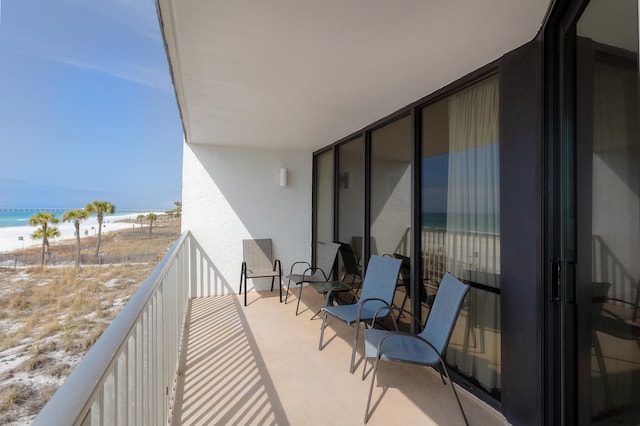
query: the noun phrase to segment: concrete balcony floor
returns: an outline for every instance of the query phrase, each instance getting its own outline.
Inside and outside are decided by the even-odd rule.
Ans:
[[[318,344],[321,319],[309,320],[325,300],[311,288],[304,288],[299,316],[295,315],[296,297],[289,297],[289,304],[279,303],[278,292],[248,292],[248,307],[242,307],[242,298],[237,295],[192,299],[186,339],[187,351],[182,362],[173,419],[175,425],[252,424],[289,425],[362,425],[371,375],[362,380],[362,343],[359,349],[357,369],[353,375],[348,372],[353,329],[336,320],[330,321],[325,333],[325,345],[322,351],[318,350]],[[381,364],[372,399],[372,414],[368,425],[411,424],[434,425],[455,425],[464,423],[451,388],[443,385],[439,375],[430,368],[387,362]],[[456,387],[471,425],[506,425],[506,420],[501,414],[461,388]]]

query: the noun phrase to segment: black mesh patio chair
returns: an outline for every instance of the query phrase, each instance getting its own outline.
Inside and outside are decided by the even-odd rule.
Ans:
[[[299,306],[303,290],[304,283],[311,283],[326,282],[330,279],[336,260],[337,255],[341,244],[329,242],[330,243],[319,242],[317,250],[317,261],[314,267],[309,262],[299,261],[292,264],[290,273],[286,278],[288,279],[286,296],[285,297],[285,304],[287,303],[291,281],[300,287],[296,310],[296,316],[299,312]],[[304,265],[305,270],[301,273],[294,273],[294,267],[300,269],[300,265]]]
[[[278,278],[280,303],[282,300],[282,273],[280,260],[276,259],[274,260],[272,254],[272,243],[271,239],[245,239],[243,242],[243,260],[241,269],[240,286],[239,294],[242,294],[242,289],[244,284],[244,306],[247,306],[247,279],[271,277],[271,291],[273,291],[274,281],[276,277]]]
[[[363,237],[359,236],[353,236],[352,239],[352,246],[354,250],[358,265],[363,267],[364,259],[364,252]],[[370,244],[370,256],[379,255],[376,241],[375,237],[371,236],[369,240]],[[379,256],[389,257],[393,257],[388,253],[384,253]]]
[[[403,299],[400,305],[401,310],[398,311],[397,316],[397,320],[399,321],[402,315],[407,299],[412,297],[411,290],[411,276],[410,271],[411,265],[411,261],[409,257],[394,252],[394,257],[402,260],[402,265],[400,269],[400,273],[397,288],[403,287],[404,291]],[[428,296],[424,283],[424,281],[422,281],[418,288],[419,292],[420,302],[424,304],[429,308],[433,302],[435,295]]]
[[[352,287],[356,286],[355,291],[357,294],[362,282],[362,274],[361,269],[358,264],[357,257],[351,245],[344,243],[340,243],[340,252],[343,263],[344,272],[341,278],[342,281],[352,286]]]

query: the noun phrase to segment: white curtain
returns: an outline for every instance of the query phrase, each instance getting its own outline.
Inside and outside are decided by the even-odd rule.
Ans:
[[[448,245],[447,268],[453,274],[461,278],[465,270],[479,270],[492,273],[499,273],[499,258],[490,240],[499,232],[499,87],[498,77],[494,76],[452,96],[449,101],[449,138],[450,148],[448,173],[447,232],[451,241]]]
[[[498,287],[500,268],[499,208],[499,80],[496,74],[452,96],[449,100],[449,152],[447,218],[446,224],[447,238],[446,250],[447,270],[460,279],[469,279],[493,287]],[[447,361],[464,374],[476,379],[488,390],[500,389],[500,328],[499,295],[487,291],[472,289],[456,329],[452,343],[458,347],[448,350]]]

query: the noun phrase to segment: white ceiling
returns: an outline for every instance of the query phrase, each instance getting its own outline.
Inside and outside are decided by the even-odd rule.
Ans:
[[[440,88],[533,39],[540,28],[550,0],[333,0],[315,1],[293,0],[157,0],[159,12],[187,142],[222,145],[315,150],[341,138]]]

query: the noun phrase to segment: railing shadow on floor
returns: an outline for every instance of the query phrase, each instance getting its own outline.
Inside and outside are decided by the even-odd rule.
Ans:
[[[249,422],[259,418],[274,418],[278,423],[286,424],[286,418],[260,356],[240,306],[231,296],[205,297],[235,293],[192,234],[187,231],[182,235],[128,303],[34,420],[35,425],[169,424],[182,415],[189,415],[195,423],[199,419],[219,418],[223,423],[237,415]],[[180,379],[197,379],[195,391],[204,391],[216,383],[236,384],[233,392],[226,392],[219,401],[207,396],[208,411],[189,410],[194,400],[196,409],[206,401],[197,395],[182,402],[182,394],[177,393]],[[193,338],[204,333],[208,336],[197,340],[203,344],[189,348],[199,354],[194,365],[180,364]],[[221,355],[231,352],[233,364],[225,364]],[[200,309],[208,303],[215,303],[213,311]],[[208,362],[207,370],[202,370],[199,361]],[[217,332],[222,340],[213,339]],[[217,362],[217,368],[208,369]]]
[[[178,381],[176,403],[173,418],[173,424],[289,424],[284,410],[240,304],[233,295],[193,299],[191,303],[191,317],[186,330],[186,353],[184,371]]]

